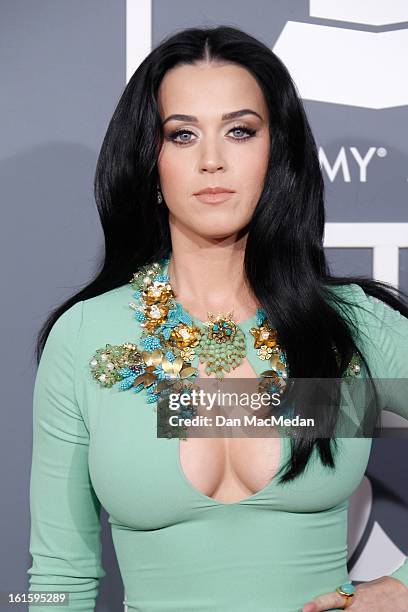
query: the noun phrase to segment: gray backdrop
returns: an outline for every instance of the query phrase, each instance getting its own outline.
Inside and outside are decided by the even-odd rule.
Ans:
[[[324,14],[320,2],[253,0],[249,3],[243,1],[193,0],[72,0],[0,0],[1,119],[0,168],[2,211],[0,251],[2,271],[2,393],[0,461],[2,493],[1,503],[0,591],[27,592],[29,524],[28,494],[31,454],[32,394],[35,373],[34,340],[40,325],[50,310],[89,281],[102,250],[102,237],[91,188],[97,157],[107,125],[128,78],[147,51],[169,33],[188,26],[234,24],[261,39],[279,54],[291,71],[302,96],[320,150],[327,191],[327,222],[332,223],[362,223],[359,242],[346,249],[348,229],[334,224],[326,249],[333,271],[340,274],[374,274],[383,280],[396,261],[399,286],[408,292],[408,269],[407,142],[406,133],[408,93],[394,75],[401,75],[407,43],[393,59],[393,66],[372,66],[376,53],[363,53],[367,40],[375,40],[373,49],[383,51],[383,33],[393,31],[396,36],[407,35],[408,10],[397,19],[382,2],[373,3],[376,15],[357,12],[362,2],[355,2],[354,13]],[[408,487],[406,466],[407,440],[375,440],[366,476],[350,500],[349,567],[351,578],[361,582],[395,570],[408,550]],[[105,514],[103,510],[103,564],[108,573],[101,581],[97,610],[121,610],[123,590]],[[372,223],[380,223],[393,248],[378,252],[381,265],[373,266]],[[329,31],[329,46],[313,49],[313,42]],[[361,91],[352,81],[355,62],[360,67]],[[305,66],[300,62],[307,49],[318,54]],[[386,82],[388,98],[384,101],[380,94]],[[369,154],[370,158],[363,173],[361,160]],[[400,223],[398,236],[388,223]],[[322,90],[323,80],[332,80],[332,86]],[[342,86],[336,91],[337,78]]]

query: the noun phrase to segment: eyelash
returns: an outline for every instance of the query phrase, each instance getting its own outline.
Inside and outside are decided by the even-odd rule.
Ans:
[[[183,142],[179,142],[174,139],[181,134],[186,133],[194,135],[193,132],[187,129],[183,129],[179,130],[176,130],[168,134],[168,139],[174,142],[176,145],[183,146],[190,144],[191,140]],[[248,127],[243,125],[238,125],[233,127],[228,131],[241,130],[245,132],[250,135],[243,138],[234,138],[234,140],[241,141],[245,141],[252,137],[256,134],[257,130]]]

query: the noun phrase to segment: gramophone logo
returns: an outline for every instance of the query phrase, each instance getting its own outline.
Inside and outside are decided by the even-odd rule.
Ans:
[[[408,52],[408,3],[404,0],[389,0],[385,2],[369,2],[365,0],[310,0],[310,17],[321,23],[310,23],[287,21],[273,48],[288,68],[303,99],[374,109],[384,109],[408,104],[408,81],[405,77]],[[324,24],[327,19],[339,21],[339,26]]]

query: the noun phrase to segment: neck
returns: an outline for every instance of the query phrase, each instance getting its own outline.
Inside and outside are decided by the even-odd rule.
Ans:
[[[190,314],[202,320],[206,320],[208,311],[215,313],[233,311],[233,319],[237,321],[247,318],[253,315],[259,305],[247,284],[244,272],[244,249],[235,244],[227,247],[214,246],[204,247],[192,245],[188,249],[179,247],[173,244],[168,270],[168,274],[175,297]]]

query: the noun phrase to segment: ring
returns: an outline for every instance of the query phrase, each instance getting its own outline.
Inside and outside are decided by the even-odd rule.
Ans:
[[[345,608],[349,607],[353,601],[355,588],[353,584],[350,581],[349,583],[345,583],[340,586],[336,588],[336,592],[345,597],[345,600],[343,606]]]

